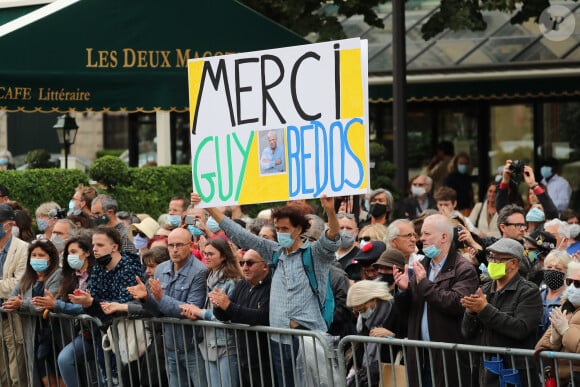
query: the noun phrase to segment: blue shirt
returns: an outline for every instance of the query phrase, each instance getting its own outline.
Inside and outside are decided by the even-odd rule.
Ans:
[[[554,173],[549,179],[542,179],[542,183],[547,187],[547,192],[558,211],[561,212],[566,209],[569,205],[572,192],[572,189],[568,181],[564,178]]]
[[[303,267],[302,254],[305,248],[310,244],[313,263],[321,300],[325,299],[330,266],[335,259],[335,252],[339,249],[340,238],[334,241],[328,239],[324,231],[318,240],[312,243],[306,242],[299,248],[289,254],[278,243],[257,236],[249,232],[231,220],[225,217],[219,225],[232,241],[243,248],[256,250],[263,257],[265,261],[270,263],[275,250],[279,252],[279,260],[273,276],[271,285],[269,319],[270,326],[280,328],[290,328],[290,319],[311,330],[327,331],[327,327],[321,312],[319,302],[313,293],[307,276]],[[290,343],[290,337],[284,335],[280,338],[282,343]],[[272,338],[277,341],[277,336]]]
[[[163,292],[163,296],[159,302],[149,293],[144,306],[156,313],[160,312],[165,316],[169,317],[184,318],[181,314],[180,304],[193,304],[201,308],[203,307],[207,295],[206,288],[206,281],[205,277],[207,269],[205,265],[198,260],[195,256],[191,255],[188,260],[178,271],[174,271],[174,265],[171,260],[160,263],[156,269],[154,277],[159,280]],[[193,326],[165,323],[163,324],[164,334],[164,342],[167,349],[172,350],[176,349],[181,350],[192,350],[194,343],[194,333]]]
[[[430,338],[427,311],[427,302],[425,302],[421,321],[421,330],[422,340],[426,341],[430,341]],[[433,261],[431,258],[430,262],[430,266],[429,275],[428,279],[433,283],[435,279],[435,274]],[[446,256],[437,266],[437,273],[439,274],[447,258]]]
[[[285,171],[285,150],[280,146],[278,144],[274,150],[269,146],[264,149],[261,156],[260,161],[261,168],[262,172],[270,173],[283,172]],[[276,165],[276,160],[280,160],[280,164]],[[264,160],[270,160],[266,162]]]

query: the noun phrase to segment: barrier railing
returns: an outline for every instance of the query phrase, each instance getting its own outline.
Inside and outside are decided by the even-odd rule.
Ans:
[[[339,342],[319,332],[169,318],[126,319],[117,317],[105,332],[99,320],[86,315],[76,316],[50,314],[44,316],[0,312],[2,349],[0,353],[0,386],[35,386],[44,374],[47,385],[56,386],[62,382],[69,386],[288,386],[424,386],[426,378],[431,378],[435,385],[484,385],[493,379],[496,385],[544,386],[548,374],[555,376],[554,386],[574,386],[574,378],[580,380],[580,355],[545,351],[535,355],[529,350],[358,336],[347,336]],[[281,340],[289,343],[293,357],[289,364],[281,363],[277,369],[272,356],[273,349],[282,350]],[[293,382],[284,379],[278,383],[277,374],[291,373]],[[561,381],[556,376],[568,372],[571,377]]]

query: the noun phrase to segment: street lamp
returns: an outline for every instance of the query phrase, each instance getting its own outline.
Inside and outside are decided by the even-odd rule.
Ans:
[[[64,147],[65,153],[65,169],[68,169],[68,156],[70,152],[70,146],[74,144],[77,132],[79,127],[76,123],[75,119],[67,113],[57,117],[57,123],[52,127],[56,129],[58,138],[60,145]]]

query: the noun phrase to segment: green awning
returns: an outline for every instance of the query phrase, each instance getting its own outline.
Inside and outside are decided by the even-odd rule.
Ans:
[[[491,72],[485,75],[491,76],[478,79],[481,75],[471,74],[472,80],[464,76],[462,80],[457,79],[460,74],[454,74],[450,77],[440,81],[421,79],[412,79],[411,75],[407,85],[407,102],[433,102],[490,100],[495,101],[529,99],[580,97],[580,72],[570,72],[565,69],[560,69],[562,74],[558,75],[558,69],[554,69],[544,75],[540,72],[526,71],[521,71],[518,77],[503,76],[501,71]],[[383,84],[374,84],[369,86],[369,102],[380,103],[393,103],[391,79]],[[495,75],[501,79],[492,79]]]
[[[0,26],[20,17],[25,15],[43,6],[41,5],[31,5],[33,6],[28,6],[8,8],[0,8]]]
[[[186,64],[187,58],[259,50],[308,43],[303,38],[273,22],[236,1],[228,0],[165,1],[149,0],[81,0],[51,15],[0,38],[0,108],[10,112],[64,112],[70,109],[80,111],[186,111],[188,106],[187,69]]]

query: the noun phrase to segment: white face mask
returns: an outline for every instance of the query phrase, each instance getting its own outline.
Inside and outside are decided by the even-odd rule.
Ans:
[[[567,298],[573,305],[578,306],[580,305],[580,289],[575,287],[573,283],[572,284],[568,286],[566,290]]]
[[[426,191],[427,190],[423,187],[411,186],[411,192],[414,197],[417,197],[425,195]]]
[[[374,311],[374,308],[370,308],[370,307],[364,312],[359,313],[360,315],[363,319],[367,319],[371,316]]]

